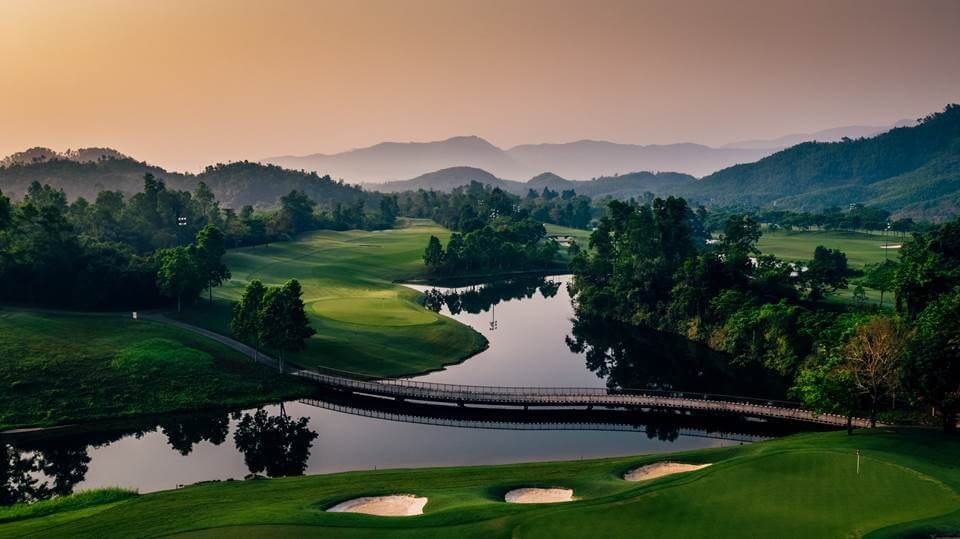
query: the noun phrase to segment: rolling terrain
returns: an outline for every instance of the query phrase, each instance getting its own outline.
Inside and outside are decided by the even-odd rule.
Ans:
[[[249,280],[259,279],[267,286],[277,286],[292,278],[299,279],[304,291],[304,301],[311,325],[318,333],[307,341],[306,349],[289,358],[305,366],[320,365],[326,367],[376,375],[399,376],[434,370],[469,357],[486,346],[485,339],[469,327],[425,308],[419,303],[420,293],[397,282],[418,277],[425,271],[421,256],[431,234],[446,242],[450,232],[430,222],[414,221],[406,228],[378,232],[356,231],[339,232],[321,231],[303,234],[294,241],[229,250],[224,259],[234,278],[215,290],[213,306],[201,301],[183,314],[185,321],[228,335],[232,303],[238,299]]]
[[[849,435],[839,432],[800,435],[748,445],[670,454],[670,461],[713,464],[701,470],[640,482],[624,482],[622,474],[638,466],[665,459],[657,455],[597,460],[475,467],[372,471],[255,481],[216,482],[139,496],[110,491],[46,502],[0,515],[0,537],[38,536],[51,537],[165,536],[192,537],[314,537],[318,535],[337,537],[582,537],[586,526],[598,537],[650,536],[705,537],[852,537],[951,536],[960,531],[960,475],[953,459],[959,449],[957,441],[934,432],[914,429],[877,429]],[[385,517],[325,512],[329,507],[354,497],[409,493],[429,498],[423,516]],[[575,501],[566,503],[519,505],[502,502],[505,491],[526,486],[572,488]],[[863,453],[858,470],[857,450]]]
[[[880,207],[894,212],[897,216],[941,220],[960,212],[960,105],[950,105],[942,112],[930,115],[915,127],[900,127],[874,137],[826,143],[807,142],[768,156],[755,163],[734,166],[715,173],[677,192],[701,203],[714,206],[742,205],[802,210],[811,210],[857,203]]]

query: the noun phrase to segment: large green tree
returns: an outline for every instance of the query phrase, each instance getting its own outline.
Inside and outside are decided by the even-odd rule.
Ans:
[[[255,350],[255,361],[259,352],[260,342],[260,312],[263,306],[266,289],[260,280],[252,280],[245,288],[239,301],[234,305],[230,325],[231,333],[242,341],[250,342]]]
[[[960,410],[960,289],[929,304],[915,319],[915,335],[910,344],[904,365],[904,378],[908,388],[912,390],[919,403],[939,409],[944,430],[949,431],[956,427],[957,415]]]
[[[157,275],[157,285],[165,296],[177,299],[177,311],[181,313],[184,300],[191,301],[202,291],[207,282],[203,268],[198,262],[195,246],[178,247],[162,250],[157,253],[159,264]]]
[[[226,252],[224,235],[219,228],[209,224],[200,230],[196,238],[196,254],[198,258],[198,263],[204,275],[206,287],[209,293],[209,300],[212,305],[212,288],[220,285],[232,275],[222,260]]]
[[[444,257],[443,249],[439,239],[435,236],[431,235],[423,257],[425,265],[432,270],[436,270],[442,266]]]
[[[822,246],[817,246],[812,260],[808,262],[806,271],[801,274],[808,288],[810,298],[816,300],[822,299],[828,293],[848,286],[849,269],[846,255],[838,249],[833,249]]]
[[[264,346],[268,347],[278,352],[281,371],[284,366],[284,358],[287,353],[303,350],[306,345],[304,341],[314,334],[315,330],[310,327],[302,297],[302,289],[300,283],[295,279],[291,279],[279,288],[270,288],[264,296],[259,318],[260,339]]]

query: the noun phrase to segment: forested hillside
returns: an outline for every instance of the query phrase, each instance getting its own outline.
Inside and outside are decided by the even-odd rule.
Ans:
[[[779,208],[810,210],[856,203],[881,207],[901,216],[939,220],[957,214],[960,204],[960,105],[949,105],[943,111],[926,117],[915,127],[900,127],[875,137],[829,143],[805,142],[750,164],[738,165],[715,173],[680,191],[697,202],[713,206],[775,206]]]
[[[289,170],[272,165],[242,162],[209,166],[200,174],[184,174],[173,172],[128,158],[110,158],[84,162],[58,157],[25,164],[18,162],[0,168],[0,191],[17,199],[23,198],[34,181],[61,190],[72,200],[81,197],[92,200],[102,191],[109,190],[131,194],[142,191],[144,175],[148,173],[163,179],[171,188],[192,191],[202,182],[207,185],[224,207],[238,209],[245,205],[267,207],[276,205],[280,197],[294,190],[301,191],[317,203],[321,209],[334,209],[338,204],[350,205],[365,197],[361,188],[330,180],[329,176],[321,176],[315,173]]]

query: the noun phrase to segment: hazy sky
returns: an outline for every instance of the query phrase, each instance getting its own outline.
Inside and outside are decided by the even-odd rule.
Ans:
[[[412,1],[69,0],[0,0],[0,156],[38,144],[59,149],[109,145],[136,157],[177,170],[195,169],[212,162],[286,154],[339,151],[387,140],[431,140],[466,134],[477,134],[502,147],[529,142],[556,142],[593,138],[643,144],[688,141],[716,144],[854,124],[881,125],[931,112],[960,99],[960,1],[641,1]]]

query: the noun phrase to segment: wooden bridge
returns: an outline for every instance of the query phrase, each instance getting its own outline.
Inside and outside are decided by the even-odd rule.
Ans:
[[[647,389],[621,389],[554,387],[488,386],[448,384],[402,379],[380,379],[328,369],[287,369],[288,373],[316,382],[326,387],[354,394],[437,405],[528,408],[539,407],[556,409],[569,408],[673,409],[693,412],[729,414],[767,419],[794,421],[834,426],[847,426],[847,417],[833,414],[817,414],[793,402],[723,395]],[[854,427],[869,427],[869,420],[861,418],[851,418]]]
[[[834,414],[818,414],[794,402],[736,396],[649,389],[620,389],[553,387],[485,386],[446,384],[403,379],[376,378],[360,374],[321,368],[310,370],[281,365],[277,360],[258,352],[246,345],[223,335],[163,316],[153,315],[151,319],[186,329],[218,341],[259,362],[289,374],[310,380],[328,388],[363,396],[370,396],[438,405],[467,406],[571,408],[669,409],[705,413],[731,414],[764,419],[794,421],[839,427],[847,426],[847,417]],[[854,427],[870,427],[867,419],[854,417],[851,422]]]

